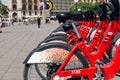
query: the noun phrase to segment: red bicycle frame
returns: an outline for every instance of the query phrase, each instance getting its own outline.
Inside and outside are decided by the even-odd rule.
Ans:
[[[118,70],[120,66],[120,61],[119,63],[120,59],[120,45],[119,45],[116,52],[115,51],[115,55],[109,64],[102,66],[102,64],[100,68],[101,70],[104,75],[104,80],[108,80],[114,77]],[[58,69],[54,77],[53,76],[53,80],[54,80],[54,79],[56,76],[60,78],[62,77],[66,77],[69,76],[67,77],[74,76],[87,76],[89,80],[93,80],[93,77],[96,72],[97,72],[97,68],[95,67],[91,67],[89,68],[79,69],[69,70],[65,70],[63,71],[59,69],[59,71]]]
[[[78,44],[75,44],[75,45],[68,55],[67,56],[66,58],[61,65],[57,71],[55,75],[60,77],[73,76],[87,76],[89,80],[92,80],[94,74],[97,70],[95,66],[96,61],[101,59],[103,56],[104,52],[109,44],[113,36],[114,36],[118,29],[117,30],[118,26],[118,18],[117,20],[113,20],[111,23],[109,27],[108,27],[103,39],[102,40],[102,41],[99,47],[98,48],[97,52],[95,52],[89,53],[86,46],[85,47],[83,42],[78,42]],[[63,71],[64,69],[64,68],[74,53],[75,50],[78,49],[79,46],[82,46],[81,49],[86,57],[90,63],[90,66],[92,67],[85,69],[81,69],[67,70]],[[107,80],[112,77],[114,76],[112,75],[113,76],[108,75],[107,70],[112,70],[109,68],[107,69],[105,73],[105,69],[106,68],[108,67],[103,67],[102,69],[105,74],[105,76],[108,76],[104,78],[106,79],[104,80]],[[114,60],[114,59],[113,57],[113,61],[120,61],[120,56],[119,54],[119,59],[114,58],[116,59]],[[116,72],[118,71],[116,71],[118,67],[117,67],[115,71],[114,70],[114,74]],[[120,50],[120,46],[119,45],[119,50]],[[109,63],[112,64],[116,64],[114,63]],[[115,66],[112,67],[116,67],[117,63]],[[120,51],[118,51],[116,52],[119,52],[120,54]],[[118,66],[120,66],[119,64]]]
[[[81,46],[79,47],[81,51],[82,49],[82,51],[89,61],[91,66],[95,66],[96,60],[99,59],[103,58],[104,51],[107,49],[111,42],[113,36],[117,33],[118,29],[118,20],[114,20],[110,23],[110,27],[109,25],[108,27],[105,34],[104,33],[104,37],[101,42],[99,46],[98,47],[96,52],[91,52],[90,48],[91,50],[91,46],[94,48],[94,46],[98,43],[93,42],[91,43],[92,45],[91,44],[89,48],[89,45],[88,47],[82,42],[79,43],[78,41],[78,44],[75,44]],[[100,41],[99,36],[94,35],[96,36],[92,39],[97,42],[99,39]]]
[[[84,41],[85,41],[86,38],[89,33],[89,32],[91,28],[91,27],[96,26],[98,25],[94,23],[96,22],[92,21],[88,21],[87,24],[87,25],[82,24],[82,25],[77,28],[77,30],[78,30],[80,35],[83,37]],[[71,44],[72,42],[77,40],[78,38],[78,36],[77,35],[73,33],[72,35],[68,36],[70,37],[71,36],[72,38],[71,37],[67,44]]]

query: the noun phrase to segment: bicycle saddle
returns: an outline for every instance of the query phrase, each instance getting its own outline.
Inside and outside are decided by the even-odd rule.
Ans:
[[[68,20],[73,20],[74,21],[79,20],[83,20],[83,17],[82,12],[78,11],[79,12],[73,12],[75,13],[69,12],[62,12],[57,14],[56,17],[58,19],[59,23],[64,23]]]
[[[72,13],[71,18],[71,20],[76,21],[84,20],[83,19],[83,15],[81,11],[77,11],[77,12]]]
[[[71,23],[65,23],[63,26],[64,31],[69,31],[67,30],[73,29],[73,27]]]
[[[56,14],[56,16],[57,20],[58,18],[59,23],[64,23],[68,20],[69,20],[72,14],[71,12],[63,12]]]

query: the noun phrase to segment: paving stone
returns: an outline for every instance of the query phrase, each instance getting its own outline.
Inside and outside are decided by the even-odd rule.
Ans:
[[[23,62],[28,55],[32,49],[33,49],[46,37],[55,29],[60,25],[56,24],[42,24],[40,29],[38,29],[37,25],[27,25],[29,26],[25,25],[21,24],[22,25],[17,25],[3,28],[2,31],[3,31],[0,35],[0,80],[23,80],[23,74],[24,66]],[[111,80],[119,80],[120,78],[118,77],[115,78]]]

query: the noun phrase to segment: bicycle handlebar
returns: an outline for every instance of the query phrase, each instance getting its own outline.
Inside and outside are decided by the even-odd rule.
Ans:
[[[77,36],[78,36],[78,40],[81,40],[82,38],[79,33],[73,21],[72,23],[73,29],[74,29]]]
[[[119,1],[117,0],[110,0],[108,4],[107,2],[107,6],[110,8],[111,12],[109,15],[111,21],[112,20],[118,18],[119,18]]]
[[[98,6],[98,13],[101,21],[102,20],[103,20],[107,18],[107,8],[105,3],[104,3]]]

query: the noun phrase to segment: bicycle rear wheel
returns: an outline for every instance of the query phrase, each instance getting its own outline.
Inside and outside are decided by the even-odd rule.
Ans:
[[[62,42],[67,43],[68,41],[68,39],[63,36],[56,36],[54,37],[48,38],[43,41],[42,42],[38,44],[38,47],[45,43],[52,42]]]
[[[115,52],[117,48],[120,43],[120,32],[118,32],[114,37],[112,41],[112,44],[110,46],[110,57],[111,59],[114,55],[114,51]]]
[[[31,72],[33,68],[33,71],[37,70],[36,71],[38,72],[36,72],[39,77],[38,78],[39,80],[41,76],[41,80],[51,80],[50,78],[55,72],[59,67],[60,66],[56,66],[52,68],[55,69],[56,67],[56,70],[55,71],[51,71],[50,73],[50,68],[48,67],[52,64],[60,65],[63,61],[68,53],[69,53],[72,48],[71,46],[61,43],[49,43],[51,44],[44,45],[37,50],[40,51],[42,50],[43,52],[46,51],[44,54],[47,54],[45,55],[49,57],[47,58],[51,58],[49,60],[53,59],[52,60],[52,63],[42,64],[29,64],[29,68],[28,66],[26,67],[25,65],[24,74],[24,80],[31,80],[31,77],[33,78],[34,72],[33,73]],[[65,69],[69,69],[80,68],[84,68],[88,67],[88,63],[86,59],[85,57],[84,59],[84,57],[79,50],[76,50],[75,53],[70,60],[66,66]],[[75,79],[73,80],[77,80],[80,79],[80,77]],[[74,76],[72,77],[74,78]],[[35,79],[32,79],[33,80]]]

